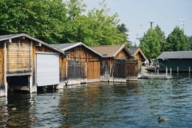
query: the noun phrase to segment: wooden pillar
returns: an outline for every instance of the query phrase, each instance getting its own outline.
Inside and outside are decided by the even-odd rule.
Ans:
[[[4,80],[5,92],[5,96],[7,96],[8,90],[7,78],[6,74],[7,70],[6,72],[7,68],[6,62],[7,58],[7,54],[6,50],[7,52],[6,47],[6,43],[4,43]]]
[[[179,71],[179,67],[177,67],[177,74]]]
[[[66,77],[68,80],[68,58],[66,56],[66,64],[65,62],[66,66]]]
[[[172,76],[172,68],[170,68],[170,76]]]
[[[166,68],[166,77],[168,73],[168,71],[167,66]]]
[[[30,75],[28,79],[29,81],[29,85],[30,93],[33,93],[33,88],[32,79],[32,75]]]

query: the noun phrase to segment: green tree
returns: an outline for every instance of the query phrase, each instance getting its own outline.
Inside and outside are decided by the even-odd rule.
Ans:
[[[63,22],[67,21],[66,20],[66,11],[65,4],[61,1],[63,0],[43,0],[45,1],[39,0],[0,0],[0,34],[12,34],[25,33],[49,43],[58,43],[62,37],[62,33],[64,28]]]
[[[189,36],[188,38],[189,46],[189,50],[192,50],[192,36]]]
[[[159,36],[155,30],[151,28],[147,31],[147,32],[140,40],[140,44],[139,46],[142,50],[148,59],[149,58],[153,58],[157,57],[160,53],[160,49],[161,49],[160,47]]]
[[[81,31],[84,21],[84,17],[86,21],[87,17],[84,15],[83,14],[86,10],[86,4],[83,3],[83,0],[65,0],[66,4],[67,12],[67,21],[64,23],[63,23],[65,27],[64,32],[63,30],[63,35],[62,42],[83,42],[82,38],[83,34],[82,36],[82,29]]]
[[[167,45],[166,42],[165,34],[158,25],[155,27],[156,34],[157,33],[158,34],[158,38],[161,48],[161,52],[165,51]]]
[[[126,42],[128,47],[131,47],[132,45],[132,41],[131,43],[128,39],[128,34],[127,34],[129,30],[127,29],[125,24],[123,23],[117,26],[117,27],[120,32],[120,33],[124,34],[124,42]]]
[[[97,45],[107,45],[122,44],[126,44],[126,42],[124,40],[125,35],[122,33],[120,33],[117,27],[118,24],[120,20],[118,18],[118,14],[116,13],[111,16],[107,14],[110,10],[111,9],[107,8],[107,3],[106,5],[105,1],[101,1],[103,2],[99,3],[101,7],[101,9],[97,9],[95,8],[89,11],[88,13],[89,25],[88,24],[89,29],[91,29],[89,33],[89,37],[88,40],[85,41],[85,43],[92,46]],[[89,41],[89,42],[86,41],[90,40]],[[92,39],[89,38],[91,37]]]
[[[183,30],[176,26],[172,32],[168,35],[167,40],[167,46],[166,51],[182,51],[189,50],[189,45],[187,36],[184,34]]]

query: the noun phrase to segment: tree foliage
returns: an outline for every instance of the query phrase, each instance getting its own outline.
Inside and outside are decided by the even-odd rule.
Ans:
[[[131,43],[128,39],[128,34],[129,30],[127,29],[125,24],[123,22],[121,25],[120,23],[117,27],[120,33],[122,33],[124,36],[124,43],[125,41],[128,47],[132,47],[132,41]]]
[[[119,22],[118,16],[117,12],[111,16],[108,14],[110,10],[104,0],[100,4],[102,9],[97,9],[95,8],[86,12],[86,6],[83,2],[83,0],[0,0],[0,35],[11,34],[25,33],[44,41],[48,43],[54,43],[77,42],[82,42],[88,45],[104,45],[119,44],[126,43],[125,38],[125,33],[120,33],[117,26]]]
[[[189,50],[189,45],[187,36],[184,34],[183,30],[182,30],[178,27],[176,26],[172,32],[168,35],[167,40],[167,45],[166,50],[169,51],[182,51]]]
[[[192,50],[192,36],[189,36],[188,38],[189,46],[189,50]]]
[[[64,24],[62,23],[66,21],[66,11],[65,4],[62,3],[62,0],[43,0],[45,1],[37,0],[16,0],[18,1],[12,0],[0,0],[0,34],[9,34],[26,33],[34,37],[38,38],[47,42],[55,43],[59,42],[61,37],[62,37],[62,32],[64,28]]]
[[[158,25],[155,27],[155,30],[158,35],[158,39],[160,44],[160,48],[161,50],[160,51],[162,52],[166,50],[166,45],[167,47],[166,41],[165,34]]]
[[[161,49],[160,45],[159,36],[155,30],[151,28],[147,31],[147,33],[140,39],[140,43],[141,42],[139,47],[141,48],[147,58],[153,58],[157,57],[160,53],[160,49]]]

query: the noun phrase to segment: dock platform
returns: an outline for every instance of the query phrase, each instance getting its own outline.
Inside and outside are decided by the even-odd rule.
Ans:
[[[147,70],[146,71],[144,67],[141,68],[141,73],[138,77],[138,79],[171,79],[172,77],[172,75],[169,75],[168,73],[164,73],[158,74],[160,73],[149,74]]]

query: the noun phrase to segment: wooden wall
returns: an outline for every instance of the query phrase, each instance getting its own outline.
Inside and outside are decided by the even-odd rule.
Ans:
[[[29,41],[21,39],[16,39],[12,40],[12,43],[7,43],[7,62],[6,60],[7,64],[7,73],[18,73],[23,72],[21,73],[27,72],[31,72],[32,70],[32,65],[31,67],[32,62],[31,57],[32,59],[31,43]]]
[[[110,57],[112,58],[104,58],[101,62],[101,70],[104,68],[102,68],[106,63],[107,62],[110,68],[110,76],[113,77],[114,76],[113,72],[114,74],[113,67],[115,65],[116,61],[116,59],[126,59],[130,58],[130,57],[124,49],[120,51],[115,58]],[[101,72],[103,75],[105,71],[101,71]],[[126,70],[125,68],[124,71]]]
[[[84,63],[84,73],[85,77],[88,77],[86,78],[91,79],[100,78],[100,57],[96,54],[91,51],[85,47],[83,46],[78,46],[69,50],[65,51],[66,54],[67,52],[67,61],[73,60],[74,62],[74,60],[79,62]]]
[[[4,42],[0,42],[0,86],[5,86],[5,81],[4,81],[6,73],[5,75],[4,73],[4,69],[5,71],[4,64]]]
[[[90,79],[96,79],[100,78],[100,62],[98,61],[93,62],[95,61],[89,61],[88,64],[88,71],[87,78]]]
[[[135,58],[133,59],[138,61],[138,70],[140,70],[141,69],[142,61],[144,61],[140,52],[139,52],[133,57]]]
[[[110,68],[109,76],[112,76],[113,74],[112,75],[113,71],[112,72],[113,68],[112,70],[113,66],[114,62],[115,64],[115,59],[111,58],[104,58],[101,62],[101,66],[105,66],[105,65],[107,62]],[[104,72],[106,71],[102,71],[100,72]],[[103,68],[100,69],[103,70]]]
[[[126,76],[129,78],[133,77],[137,77],[138,75],[138,61],[136,60],[127,60],[126,65]]]
[[[127,59],[130,58],[130,57],[124,49],[123,50],[119,52],[119,54],[115,57],[118,58],[123,58]]]

